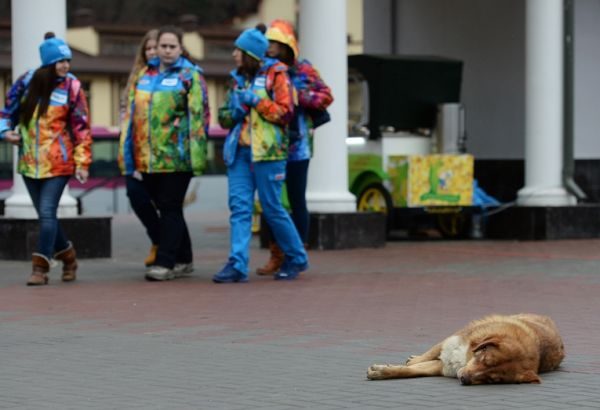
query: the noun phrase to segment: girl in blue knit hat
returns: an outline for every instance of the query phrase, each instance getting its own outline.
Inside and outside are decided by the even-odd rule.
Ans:
[[[18,172],[22,174],[25,184],[39,217],[39,238],[36,251],[32,256],[32,273],[26,285],[44,285],[48,283],[51,258],[63,261],[62,281],[68,282],[76,279],[77,261],[73,245],[66,237],[57,219],[57,210],[60,198],[69,179],[73,174],[82,183],[86,181],[91,160],[91,136],[87,101],[80,81],[69,72],[70,67],[71,51],[66,43],[49,31],[39,48],[42,66],[36,70],[29,71],[17,79],[7,96],[5,108],[0,113],[0,139],[19,146]]]
[[[233,53],[236,69],[231,72],[232,81],[224,105],[219,111],[219,122],[222,127],[230,130],[225,142],[223,156],[228,169],[228,200],[231,213],[230,220],[230,251],[227,263],[212,279],[217,283],[248,282],[249,250],[254,194],[257,189],[265,218],[285,255],[285,260],[279,272],[274,275],[276,280],[292,280],[309,267],[306,251],[289,215],[281,203],[281,192],[284,181],[289,142],[286,127],[293,117],[294,91],[287,73],[287,66],[274,59],[265,57],[269,42],[265,36],[266,26],[260,25],[253,29],[247,29],[236,39]]]

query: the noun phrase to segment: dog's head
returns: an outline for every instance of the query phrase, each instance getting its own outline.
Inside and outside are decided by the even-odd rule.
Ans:
[[[537,373],[538,361],[534,354],[529,353],[520,340],[503,335],[494,335],[478,341],[473,341],[470,347],[472,356],[465,366],[458,371],[457,377],[463,385],[510,383],[540,383],[541,381]]]

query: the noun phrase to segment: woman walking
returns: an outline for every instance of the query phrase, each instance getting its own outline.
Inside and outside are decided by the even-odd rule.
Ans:
[[[136,170],[130,175],[125,175],[126,187],[126,192],[133,210],[136,215],[144,227],[151,242],[150,252],[143,263],[148,267],[154,264],[156,257],[160,235],[160,224],[158,211],[145,188],[143,182],[141,173]],[[135,85],[137,81],[137,77],[147,65],[149,61],[157,56],[157,41],[158,29],[152,29],[147,32],[143,38],[138,49],[133,66],[130,73],[122,100],[122,112],[124,113],[130,91]]]
[[[17,79],[7,95],[6,106],[0,113],[0,138],[19,146],[18,171],[22,176],[39,218],[39,239],[36,252],[32,256],[32,271],[27,286],[45,285],[49,282],[50,259],[63,261],[62,281],[68,282],[76,280],[77,262],[74,246],[66,237],[57,218],[57,210],[60,198],[69,179],[73,174],[82,183],[86,181],[91,160],[91,136],[87,101],[79,80],[69,72],[72,53],[67,44],[49,31],[40,47],[41,67],[26,73]]]
[[[306,192],[309,162],[312,154],[314,128],[318,127],[330,119],[325,109],[334,101],[330,89],[321,78],[318,72],[311,63],[303,59],[299,59],[299,51],[297,39],[292,24],[284,20],[273,20],[265,34],[269,41],[268,56],[277,59],[286,64],[292,82],[298,94],[298,102],[294,110],[294,116],[289,128],[290,144],[286,169],[286,191],[291,210],[291,216],[299,235],[305,246],[308,242],[310,216],[308,210],[306,200]],[[280,247],[269,231],[270,241],[270,258],[266,265],[256,270],[258,275],[272,275],[278,272],[284,260],[283,253]]]
[[[189,275],[193,270],[192,245],[183,213],[183,202],[191,177],[202,173],[206,162],[206,141],[208,122],[208,110],[206,85],[200,69],[183,56],[182,31],[172,25],[160,29],[157,38],[157,57],[150,60],[137,76],[137,80],[130,90],[121,132],[119,162],[124,175],[132,175],[136,171],[141,173],[144,186],[160,213],[160,236],[155,260],[146,273],[146,279],[162,281]]]
[[[230,130],[224,145],[224,159],[228,169],[228,191],[230,215],[230,251],[227,263],[212,279],[217,283],[246,282],[248,278],[249,250],[254,193],[257,189],[265,218],[271,227],[277,241],[281,246],[286,259],[274,279],[287,280],[295,279],[300,273],[308,268],[308,259],[300,238],[290,218],[281,201],[281,191],[285,176],[285,169],[288,152],[288,137],[285,131],[286,126],[293,117],[293,90],[287,72],[287,67],[276,60],[264,57],[268,47],[264,24],[256,28],[246,30],[236,39],[233,57],[237,68],[231,73],[232,79],[225,104],[219,111],[219,121],[221,126]]]

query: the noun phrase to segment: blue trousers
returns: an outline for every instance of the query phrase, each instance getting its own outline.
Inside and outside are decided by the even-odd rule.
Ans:
[[[188,186],[192,176],[192,172],[167,172],[163,173],[143,173],[144,186],[160,213],[160,235],[155,265],[172,269],[176,263],[190,263],[193,259],[191,240],[183,212],[183,203]]]
[[[288,161],[286,167],[286,184],[287,196],[291,211],[291,217],[294,224],[303,243],[308,243],[310,216],[307,206],[306,197],[306,192],[308,173],[309,159],[296,161]],[[273,236],[270,228],[267,224],[267,236],[269,240],[273,240]]]
[[[249,261],[249,247],[252,234],[251,229],[254,194],[257,189],[263,212],[263,216],[269,225],[276,240],[286,256],[288,262],[295,265],[306,265],[308,261],[304,246],[290,217],[281,202],[281,191],[285,176],[286,160],[253,162],[250,147],[238,147],[234,162],[228,169],[228,187],[230,215],[230,251],[229,260],[234,263],[234,268],[243,273],[247,274]]]
[[[55,253],[67,248],[69,244],[56,216],[60,198],[68,181],[71,176],[61,176],[39,179],[31,178],[24,176],[23,179],[39,218],[39,238],[37,246],[37,252],[51,259]]]
[[[150,239],[153,245],[158,245],[160,236],[160,221],[157,209],[153,203],[148,192],[147,192],[143,182],[129,175],[125,176],[126,184],[126,190],[132,209],[145,228],[148,236]]]

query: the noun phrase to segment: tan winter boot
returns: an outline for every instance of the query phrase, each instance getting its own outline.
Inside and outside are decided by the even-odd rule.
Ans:
[[[256,273],[263,276],[266,275],[273,275],[278,272],[284,260],[284,253],[280,248],[275,242],[271,242],[269,246],[270,252],[270,258],[264,267],[256,269]]]
[[[149,253],[144,262],[145,266],[148,267],[154,264],[157,255],[158,245],[152,245],[150,249]]]
[[[53,259],[58,260],[63,262],[63,268],[62,281],[67,282],[74,281],[76,278],[76,272],[78,265],[76,258],[76,253],[74,249],[73,244],[69,241],[69,246],[65,249],[56,253]]]
[[[30,277],[27,282],[27,286],[31,286],[48,285],[48,273],[50,269],[50,262],[47,257],[41,254],[37,253],[32,253],[32,272]]]

